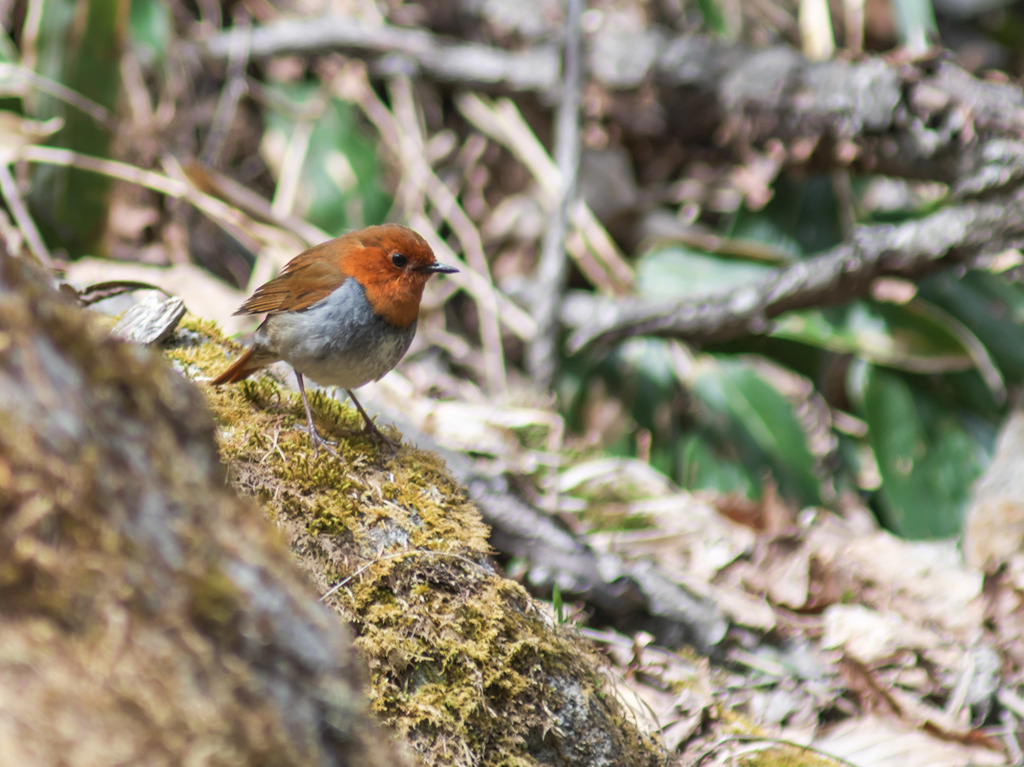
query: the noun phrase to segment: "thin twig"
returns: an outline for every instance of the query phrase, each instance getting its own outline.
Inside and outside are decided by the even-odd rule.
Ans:
[[[504,395],[507,391],[505,361],[495,289],[480,234],[474,223],[464,211],[455,195],[436,175],[426,160],[426,154],[416,115],[411,84],[407,78],[395,77],[390,85],[395,117],[401,128],[400,135],[404,168],[415,173],[422,183],[428,198],[440,214],[452,227],[461,244],[468,263],[491,287],[482,297],[480,327],[485,365],[484,370],[489,393]]]
[[[488,295],[493,295],[500,322],[524,342],[531,342],[536,332],[537,326],[533,317],[496,288],[491,280],[468,266],[439,238],[432,245],[436,251],[441,250],[444,261],[462,269],[459,273],[451,275],[445,280],[454,283],[464,290],[485,310],[488,305]],[[401,146],[401,131],[392,114],[379,99],[370,87],[362,64],[354,62],[339,73],[328,86],[338,98],[356,104],[379,132],[385,146],[397,147]]]
[[[237,30],[237,34],[233,37],[228,59],[228,68],[225,85],[222,89],[200,157],[203,164],[213,167],[217,166],[240,102],[247,91],[245,72],[249,59],[251,25],[247,14],[240,11],[235,16],[233,29]]]
[[[0,191],[16,223],[33,255],[46,267],[52,267],[53,262],[48,249],[19,191],[9,165],[0,163]]]
[[[103,127],[113,131],[116,127],[116,122],[112,113],[100,104],[65,86],[60,83],[48,78],[17,64],[2,62],[0,66],[0,80],[8,78],[21,80],[29,84],[37,90],[76,108],[93,119]]]
[[[320,98],[314,98],[320,107],[315,118],[298,120],[295,124],[282,161],[272,204],[272,210],[276,217],[286,217],[293,213],[303,177],[312,134],[317,120],[321,118],[327,102]]]
[[[555,156],[559,175],[560,190],[555,197],[541,251],[534,288],[534,315],[538,323],[538,333],[527,353],[527,367],[535,383],[545,391],[551,388],[557,368],[557,351],[560,328],[558,310],[568,277],[568,263],[565,247],[570,207],[575,199],[580,158],[579,116],[582,77],[581,54],[581,18],[584,5],[583,0],[568,0],[564,40],[562,95],[556,114]]]
[[[177,199],[184,199],[234,236],[242,232],[251,233],[256,232],[258,240],[263,238],[262,231],[266,226],[249,218],[237,209],[198,190],[185,179],[184,174],[178,179],[124,163],[82,154],[60,148],[33,145],[21,148],[16,155],[17,160],[49,165],[73,167],[131,183],[137,184]]]
[[[558,200],[560,184],[557,167],[514,103],[506,99],[491,102],[475,94],[466,93],[456,97],[456,106],[466,119],[484,134],[506,147],[530,172],[547,198],[551,200]],[[624,259],[610,236],[584,201],[577,201],[570,209],[570,219],[579,238],[570,236],[566,244],[568,250],[587,279],[602,292],[612,294],[628,292],[633,280],[632,270]]]

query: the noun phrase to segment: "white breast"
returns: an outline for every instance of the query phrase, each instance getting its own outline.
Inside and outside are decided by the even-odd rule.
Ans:
[[[396,328],[373,312],[359,283],[350,278],[330,295],[303,311],[272,315],[260,329],[265,339],[256,338],[275,350],[278,355],[300,373],[321,385],[355,389],[386,374],[401,360],[415,335],[416,321],[406,328]]]

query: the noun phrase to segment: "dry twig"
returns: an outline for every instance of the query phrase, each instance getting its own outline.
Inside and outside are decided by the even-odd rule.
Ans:
[[[570,210],[575,199],[580,158],[579,114],[582,82],[582,39],[581,20],[584,0],[568,0],[564,40],[562,97],[557,109],[555,149],[560,189],[554,200],[538,263],[533,305],[539,331],[527,354],[527,367],[536,384],[544,390],[551,388],[557,367],[558,340],[560,332],[558,309],[562,299],[568,274],[568,264],[565,248]]]

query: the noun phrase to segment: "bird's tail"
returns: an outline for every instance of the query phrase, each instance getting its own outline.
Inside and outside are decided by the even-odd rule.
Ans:
[[[258,357],[254,352],[254,348],[250,348],[226,370],[210,383],[214,386],[238,382],[250,376],[274,360]]]

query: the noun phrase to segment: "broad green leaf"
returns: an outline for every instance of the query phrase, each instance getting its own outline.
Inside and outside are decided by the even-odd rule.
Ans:
[[[1019,285],[1012,283],[1004,276],[976,270],[960,276],[952,272],[938,274],[924,281],[921,286],[921,295],[955,316],[975,335],[992,356],[1001,373],[1012,381],[1020,382],[1024,377],[1024,293]]]
[[[922,387],[912,388],[905,376],[864,364],[851,379],[851,393],[859,402],[862,416],[868,424],[870,443],[874,450],[882,481],[879,497],[885,523],[896,533],[909,538],[934,538],[955,535],[961,529],[963,509],[972,484],[980,474],[990,445],[981,444],[977,435],[970,432],[956,413],[943,406]]]
[[[707,356],[694,380],[693,393],[711,413],[721,419],[739,452],[748,472],[759,474],[769,468],[783,495],[801,504],[821,503],[819,482],[815,472],[815,462],[807,443],[807,436],[795,414],[791,403],[752,367],[740,361],[715,359]]]
[[[563,367],[559,387],[559,397],[565,403],[570,427],[578,430],[583,427],[588,407],[600,398],[613,397],[620,403],[628,423],[622,424],[627,431],[603,446],[610,454],[635,457],[637,453],[635,429],[647,431],[652,435],[651,464],[670,475],[675,465],[675,449],[677,424],[672,412],[680,407],[682,388],[671,362],[669,342],[661,339],[635,338],[620,345],[590,363],[580,356],[568,358]]]
[[[710,437],[697,433],[691,433],[679,444],[677,450],[677,476],[681,485],[689,490],[711,490],[717,493],[737,493],[753,499],[759,495],[762,476],[758,474],[754,475],[739,461],[724,455],[722,450],[716,449],[714,442]]]
[[[70,0],[46,0],[37,46],[37,71],[115,113],[120,91],[120,56],[124,46],[130,0],[92,0],[85,2]],[[99,250],[109,208],[108,202],[109,180],[100,175],[72,168],[40,165],[35,168],[30,200],[36,220],[51,245],[65,247],[73,256]],[[54,144],[80,153],[101,157],[111,157],[111,133],[91,117],[45,94],[35,92],[24,100],[30,116],[41,119],[62,117],[65,128],[56,135]]]
[[[322,229],[336,234],[384,220],[391,202],[379,184],[380,172],[375,143],[366,136],[354,110],[349,105],[331,98],[315,120],[303,166],[299,199],[300,213]],[[269,146],[285,147],[296,129],[296,121],[293,115],[269,108],[265,111],[266,133],[264,151]],[[284,101],[298,104],[309,103],[320,95],[319,86],[312,83],[276,85],[273,89]],[[280,164],[280,158],[267,158],[272,167]]]
[[[914,372],[934,373],[966,370],[976,365],[984,368],[987,374],[996,369],[983,344],[956,318],[923,300],[916,299],[905,304],[899,305],[860,301],[837,309],[796,312],[782,318],[772,333],[774,337],[787,339],[836,352],[852,354],[874,363]]]
[[[786,176],[781,176],[776,180],[773,199],[762,209],[754,212],[744,208],[738,211],[727,231],[727,236],[764,242],[798,257],[826,250],[842,240],[843,236],[838,214],[839,207],[830,178],[826,176],[813,176],[804,180],[796,181]]]
[[[755,283],[772,271],[772,267],[760,263],[711,255],[682,246],[670,246],[651,251],[641,258],[637,266],[637,289],[640,294],[655,300],[681,298],[697,298],[720,294],[739,287]]]
[[[725,17],[717,5],[722,0],[697,0],[698,7],[705,24],[712,33],[721,36],[727,36],[729,31]]]

